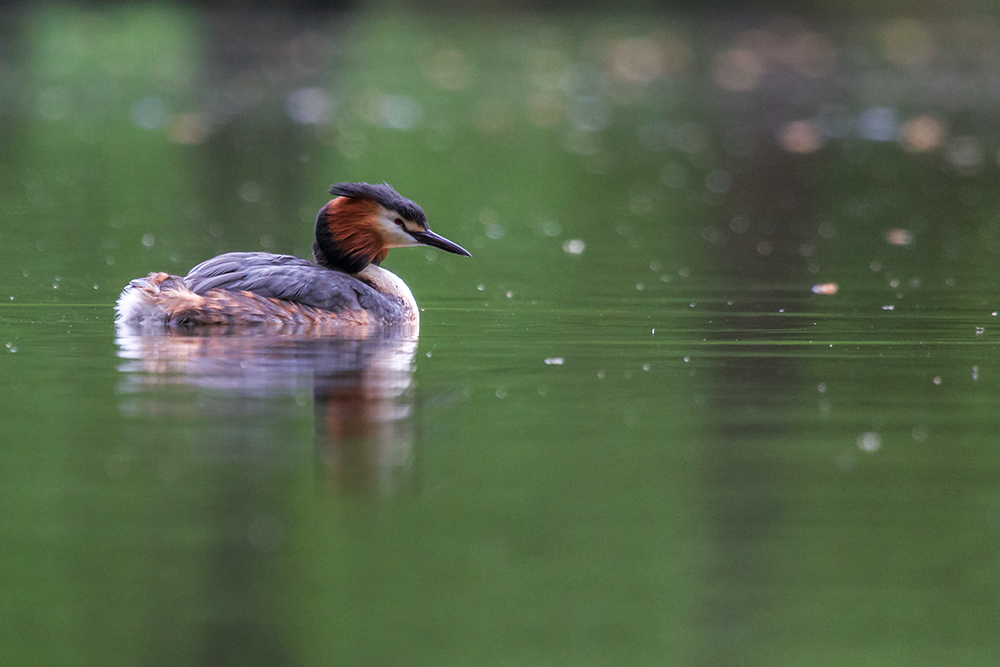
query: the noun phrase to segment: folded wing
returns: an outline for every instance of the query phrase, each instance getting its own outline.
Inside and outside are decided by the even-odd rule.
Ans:
[[[335,312],[354,311],[360,310],[363,304],[377,303],[387,299],[367,284],[350,275],[329,269],[309,261],[292,256],[267,253],[237,252],[217,256],[194,267],[184,279],[188,289],[202,296],[211,289],[220,289],[235,292],[246,291],[260,296],[294,302]]]

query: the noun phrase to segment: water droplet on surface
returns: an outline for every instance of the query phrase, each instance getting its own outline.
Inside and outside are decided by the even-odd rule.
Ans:
[[[913,244],[914,240],[913,232],[906,229],[898,228],[887,231],[885,235],[886,241],[892,245],[903,246],[909,246]]]
[[[263,188],[260,184],[253,181],[248,181],[241,186],[239,190],[239,196],[245,203],[256,203],[261,200],[263,193]]]
[[[881,436],[876,432],[865,432],[858,436],[857,441],[858,448],[863,451],[871,453],[879,450],[881,446]]]
[[[835,295],[839,290],[839,284],[830,282],[832,283],[827,283],[817,284],[812,287],[812,293],[820,295]]]

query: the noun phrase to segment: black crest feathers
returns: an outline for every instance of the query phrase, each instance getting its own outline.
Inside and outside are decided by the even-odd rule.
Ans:
[[[398,212],[405,218],[423,227],[427,225],[426,216],[420,206],[411,200],[400,195],[393,187],[386,183],[375,185],[363,183],[339,183],[330,186],[330,194],[337,198],[342,196],[357,199],[370,199],[387,209]]]

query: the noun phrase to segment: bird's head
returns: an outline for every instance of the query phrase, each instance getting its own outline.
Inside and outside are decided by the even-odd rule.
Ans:
[[[319,264],[350,273],[358,273],[371,263],[380,264],[391,248],[423,245],[439,248],[448,252],[472,257],[468,251],[430,230],[423,210],[414,202],[402,196],[386,183],[375,185],[364,183],[341,183],[331,186],[330,193],[335,197],[319,211],[316,222],[316,240],[313,247],[315,259]]]

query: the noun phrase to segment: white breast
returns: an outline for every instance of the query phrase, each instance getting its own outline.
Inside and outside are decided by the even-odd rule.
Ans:
[[[416,324],[420,321],[416,302],[410,289],[404,281],[391,272],[371,263],[356,276],[369,284],[377,291],[398,300],[404,313],[404,320],[408,323]]]

